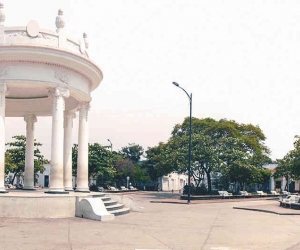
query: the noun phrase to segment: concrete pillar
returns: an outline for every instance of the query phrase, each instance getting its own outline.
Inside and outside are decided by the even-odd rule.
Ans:
[[[73,112],[65,112],[64,123],[64,174],[64,187],[65,191],[73,191],[72,178],[72,134],[73,120],[76,116],[77,115]]]
[[[49,91],[49,96],[53,98],[52,111],[52,131],[51,154],[50,177],[50,184],[49,193],[69,193],[64,190],[63,175],[63,145],[64,137],[63,132],[64,134],[63,124],[64,116],[65,102],[64,98],[69,98],[69,89],[57,87]]]
[[[29,114],[24,117],[24,119],[26,123],[26,142],[25,163],[24,184],[24,189],[30,190],[34,190],[34,123],[38,121],[37,120],[36,116],[33,114]]]
[[[270,191],[275,191],[275,181],[273,176],[271,176],[270,181]]]
[[[78,144],[78,149],[77,170],[77,185],[76,192],[89,192],[88,177],[88,112],[90,108],[90,106],[89,102],[82,102],[79,106],[79,123]]]
[[[281,190],[284,191],[285,189],[286,184],[286,180],[285,177],[283,177],[281,183]]]
[[[0,193],[7,193],[7,192],[4,185],[5,171],[5,98],[7,91],[7,89],[6,84],[0,84]]]

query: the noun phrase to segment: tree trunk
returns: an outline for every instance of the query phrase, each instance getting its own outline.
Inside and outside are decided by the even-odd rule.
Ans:
[[[211,193],[211,179],[210,172],[206,172],[207,177],[208,189],[208,193]]]
[[[196,177],[198,176],[193,175],[193,179],[195,180],[196,188],[199,187],[202,180],[202,179]]]
[[[237,182],[237,186],[236,193],[239,193],[240,190],[243,190],[243,186],[242,182]]]
[[[14,175],[11,182],[11,185],[13,185],[15,178],[17,174],[18,173],[14,173]]]

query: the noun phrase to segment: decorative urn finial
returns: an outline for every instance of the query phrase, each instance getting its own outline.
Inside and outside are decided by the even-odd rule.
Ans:
[[[88,49],[89,45],[89,43],[87,38],[87,34],[85,33],[83,33],[83,37],[85,45],[85,48]]]
[[[5,14],[3,8],[4,10],[4,6],[0,1],[0,26],[3,26],[4,24],[5,18]]]
[[[58,11],[58,16],[56,17],[56,21],[55,23],[57,28],[56,32],[58,33],[60,30],[64,28],[65,24],[65,23],[63,15],[63,12],[60,8]]]

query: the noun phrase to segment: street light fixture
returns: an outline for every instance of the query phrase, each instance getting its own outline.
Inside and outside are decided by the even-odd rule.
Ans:
[[[181,89],[185,92],[189,99],[190,105],[190,109],[189,126],[190,124],[189,133],[189,144],[188,161],[188,205],[190,202],[190,191],[191,187],[190,185],[191,167],[191,146],[192,138],[191,140],[192,134],[192,93],[189,95],[186,90],[179,86],[179,84],[175,82],[172,82],[175,86]]]
[[[111,143],[110,139],[106,139],[110,142],[111,148],[111,153],[112,151],[112,141]]]

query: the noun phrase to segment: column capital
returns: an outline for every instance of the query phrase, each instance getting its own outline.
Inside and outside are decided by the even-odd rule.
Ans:
[[[7,85],[4,83],[0,83],[0,93],[4,93],[2,92],[6,93],[7,91]]]
[[[76,118],[76,113],[73,111],[66,111],[65,114],[65,118],[69,119],[73,119]]]
[[[24,116],[24,121],[27,123],[32,123],[32,124],[36,122],[37,122],[37,118],[35,114],[28,114]]]
[[[6,84],[4,83],[0,83],[0,107],[5,107],[5,97],[8,93],[8,89]]]
[[[48,96],[53,98],[57,97],[61,97],[68,98],[70,94],[68,89],[67,88],[57,87],[58,88],[53,88],[49,90],[48,95]]]
[[[84,110],[89,111],[91,106],[90,107],[90,102],[80,102],[78,106],[78,110],[86,109]]]
[[[60,109],[65,110],[65,102],[64,98],[68,98],[70,93],[69,94],[69,90],[66,88],[56,87],[58,88],[53,88],[49,90],[48,95],[49,97],[53,98],[53,110],[58,110]]]
[[[87,121],[88,119],[88,112],[90,109],[90,102],[80,102],[78,106],[79,114],[79,120],[81,120],[85,118]]]
[[[27,128],[33,130],[34,130],[34,123],[38,121],[37,120],[36,115],[32,114],[28,114],[24,116],[24,120],[27,124]]]

